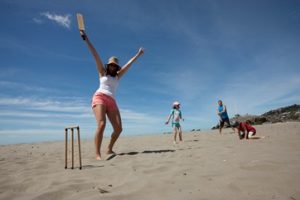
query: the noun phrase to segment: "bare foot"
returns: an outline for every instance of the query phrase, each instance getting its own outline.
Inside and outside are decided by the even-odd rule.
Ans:
[[[116,154],[114,151],[110,150],[109,150],[105,153],[110,154]]]
[[[96,155],[96,160],[101,160],[101,155]]]

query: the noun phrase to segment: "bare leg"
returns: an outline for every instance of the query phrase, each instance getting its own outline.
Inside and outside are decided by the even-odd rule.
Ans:
[[[219,133],[221,134],[222,133],[222,129],[224,125],[225,124],[220,123],[219,128]]]
[[[248,139],[259,139],[262,137],[256,136],[255,136],[253,132],[249,132],[248,135]]]
[[[227,121],[227,123],[231,128],[233,131],[234,134],[235,132],[235,128],[233,128],[229,120],[229,124]]]
[[[177,128],[174,124],[173,134],[174,144],[178,141],[176,141],[177,139]]]
[[[111,138],[110,142],[108,146],[107,154],[115,153],[113,151],[113,147],[116,141],[120,135],[122,131],[122,123],[120,114],[119,110],[114,110],[116,111],[107,112],[107,115],[112,125],[113,129],[113,133],[111,134]]]
[[[183,141],[182,138],[182,131],[181,126],[178,128],[179,132],[179,140],[182,141]]]
[[[97,126],[95,133],[95,137],[94,139],[96,154],[96,159],[99,160],[101,159],[101,153],[100,153],[103,136],[104,131],[106,124],[106,117],[105,115],[106,111],[106,107],[103,105],[96,105],[93,109],[96,120]]]

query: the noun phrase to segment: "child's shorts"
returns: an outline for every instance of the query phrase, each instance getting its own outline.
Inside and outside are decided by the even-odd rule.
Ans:
[[[101,104],[99,105],[103,105],[105,106],[107,111],[109,112],[118,110],[118,107],[116,103],[115,99],[105,94],[98,92],[94,94],[92,100],[92,108],[96,107],[94,106]]]
[[[179,128],[181,127],[181,126],[179,122],[172,122],[172,127],[176,126],[174,127]]]

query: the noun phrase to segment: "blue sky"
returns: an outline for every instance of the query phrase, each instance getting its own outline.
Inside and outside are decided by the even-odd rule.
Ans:
[[[0,144],[54,140],[62,140],[64,127],[71,124],[77,124],[81,126],[83,138],[90,139],[94,134],[95,122],[90,105],[91,97],[99,85],[95,63],[86,46],[82,41],[77,30],[76,13],[80,12],[84,15],[86,23],[86,31],[104,62],[112,55],[118,56],[121,64],[125,64],[137,51],[140,46],[145,47],[145,53],[122,79],[117,94],[117,99],[121,112],[124,127],[123,136],[147,133],[159,133],[171,131],[171,127],[163,124],[170,110],[172,102],[178,99],[182,104],[182,110],[185,121],[182,125],[185,131],[195,128],[207,129],[217,124],[218,119],[215,113],[218,99],[222,99],[227,106],[230,115],[238,114],[261,114],[271,109],[300,102],[300,2],[295,0],[255,0],[251,1],[229,0],[225,1],[199,0],[136,0],[46,1],[1,0],[0,5],[1,24],[0,41]],[[108,124],[105,135],[110,136],[111,128]]]

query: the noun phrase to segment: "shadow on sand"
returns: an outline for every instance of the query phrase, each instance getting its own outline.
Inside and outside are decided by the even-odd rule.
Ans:
[[[175,150],[166,149],[164,150],[146,150],[142,152],[133,152],[123,153],[115,154],[119,156],[128,155],[132,155],[143,154],[158,153],[162,153],[175,152]]]
[[[144,154],[158,153],[162,153],[175,152],[175,150],[166,149],[164,150],[147,150],[140,152],[130,152],[126,153],[112,154],[108,156],[105,160],[107,160],[107,161],[112,159],[117,156],[131,155]],[[83,167],[82,165],[82,169],[86,169],[101,168],[105,166],[103,165],[84,165]]]

